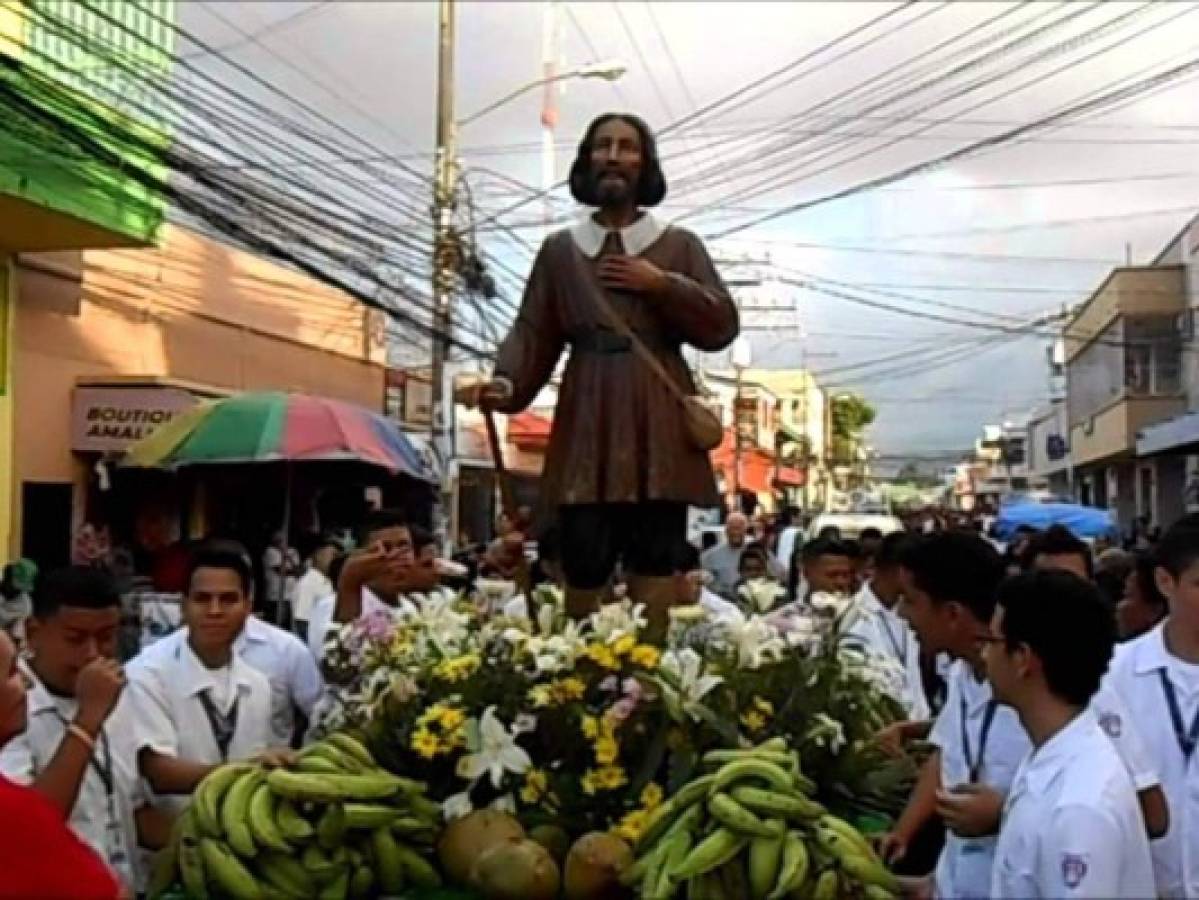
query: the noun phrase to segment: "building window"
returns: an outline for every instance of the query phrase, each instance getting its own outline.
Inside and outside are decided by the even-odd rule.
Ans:
[[[1182,350],[1181,340],[1173,317],[1129,319],[1125,329],[1125,385],[1130,394],[1140,396],[1165,396],[1181,392],[1181,372]]]

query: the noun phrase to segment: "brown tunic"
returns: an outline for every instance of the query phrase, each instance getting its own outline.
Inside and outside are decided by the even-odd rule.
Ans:
[[[598,259],[588,258],[576,245],[568,230],[548,236],[535,259],[516,322],[499,349],[496,374],[511,379],[515,395],[501,411],[515,413],[527,408],[551,376],[565,346],[572,346],[559,394],[541,487],[542,504],[549,510],[561,505],[665,500],[703,506],[716,505],[718,498],[708,455],[689,444],[680,405],[655,374],[613,331],[593,297],[603,289],[597,278]],[[695,392],[694,382],[679,349],[684,342],[709,352],[728,346],[738,333],[738,312],[699,238],[684,229],[668,228],[640,255],[671,275],[671,290],[659,299],[608,290],[607,299],[656,356],[686,394]]]

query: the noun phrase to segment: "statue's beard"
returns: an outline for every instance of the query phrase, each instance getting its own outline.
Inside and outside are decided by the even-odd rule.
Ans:
[[[594,194],[600,207],[605,208],[624,205],[629,201],[632,194],[632,186],[624,176],[617,173],[599,172],[594,179]],[[613,173],[618,177],[610,177]]]

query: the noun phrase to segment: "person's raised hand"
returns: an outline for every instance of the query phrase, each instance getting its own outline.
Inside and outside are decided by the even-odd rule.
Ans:
[[[76,721],[86,731],[94,736],[100,729],[115,707],[126,684],[125,675],[119,663],[106,657],[97,657],[82,668],[76,678],[75,693],[78,709]]]

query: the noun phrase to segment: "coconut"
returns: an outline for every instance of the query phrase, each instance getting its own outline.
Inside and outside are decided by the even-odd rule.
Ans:
[[[569,837],[565,830],[556,825],[544,824],[534,828],[528,833],[529,838],[546,848],[557,863],[561,866],[571,846]]]
[[[561,881],[559,869],[548,851],[535,841],[524,839],[502,841],[493,845],[480,856],[471,873],[471,884],[488,900],[556,900]]]
[[[472,868],[483,853],[499,843],[524,839],[524,830],[517,820],[506,813],[492,809],[480,809],[450,823],[444,831],[438,847],[438,854],[442,867],[451,881],[460,884],[468,884]]]
[[[628,896],[627,890],[620,885],[619,878],[624,870],[633,864],[634,857],[631,849],[624,841],[612,834],[600,832],[593,832],[582,836],[574,844],[566,858],[564,878],[565,896],[568,900],[611,900]]]

